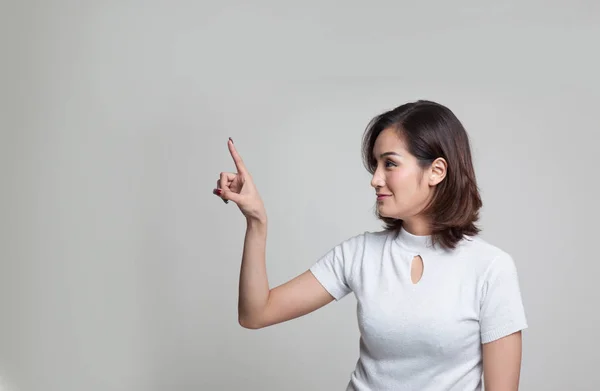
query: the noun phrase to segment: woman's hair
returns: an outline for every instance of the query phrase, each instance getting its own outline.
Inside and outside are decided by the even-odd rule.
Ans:
[[[415,156],[421,169],[427,169],[439,156],[447,161],[447,176],[435,187],[433,197],[422,213],[430,220],[433,243],[440,243],[444,248],[453,249],[464,236],[475,236],[481,231],[475,224],[479,218],[479,209],[483,206],[476,180],[468,136],[462,124],[450,109],[433,101],[420,100],[415,102],[405,104],[377,116],[370,121],[363,136],[362,147],[363,164],[372,175],[377,168],[377,161],[373,153],[375,142],[378,136],[384,129],[393,128],[405,142],[410,153]],[[403,220],[381,216],[376,209],[376,216],[384,222],[386,230],[391,231],[399,230],[402,226]]]

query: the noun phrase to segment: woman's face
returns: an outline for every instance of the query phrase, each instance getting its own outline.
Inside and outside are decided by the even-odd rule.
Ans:
[[[439,181],[435,181],[435,164],[429,168],[423,169],[418,165],[416,157],[409,153],[404,142],[394,129],[388,128],[381,132],[376,140],[373,151],[377,164],[371,183],[378,195],[377,200],[377,208],[381,216],[405,220],[411,220],[424,209],[433,193],[434,187]]]

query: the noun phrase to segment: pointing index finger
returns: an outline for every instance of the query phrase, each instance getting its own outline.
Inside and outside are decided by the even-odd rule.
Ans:
[[[229,138],[228,145],[229,150],[236,166],[238,172],[247,172],[246,168],[242,159],[238,153],[235,147],[231,138]]]

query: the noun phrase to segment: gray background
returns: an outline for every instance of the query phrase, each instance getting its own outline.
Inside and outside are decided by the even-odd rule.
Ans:
[[[237,322],[238,281],[245,222],[235,204],[226,205],[211,193],[220,172],[234,169],[225,144],[230,135],[254,177],[270,217],[266,267],[272,288],[308,269],[328,249],[352,235],[381,227],[373,215],[374,193],[360,159],[360,137],[372,116],[405,102],[421,98],[435,100],[450,107],[464,123],[472,139],[476,170],[483,197],[482,237],[510,253],[517,262],[530,329],[525,333],[521,390],[598,390],[598,253],[596,249],[599,192],[597,174],[600,8],[595,1],[443,1],[335,2],[269,3],[176,1],[119,1],[87,2],[58,0],[50,2],[3,1],[0,14],[1,65],[0,214],[0,374],[6,389],[55,391],[138,390],[344,390],[359,353],[354,296],[293,321],[256,331],[242,329]]]

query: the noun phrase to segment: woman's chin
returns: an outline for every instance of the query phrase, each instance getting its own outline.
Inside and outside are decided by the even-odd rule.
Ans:
[[[395,219],[400,219],[399,214],[396,210],[394,214],[394,211],[390,211],[389,208],[382,207],[382,205],[377,206],[377,211],[379,216],[384,218]]]
[[[377,209],[380,217],[389,218],[390,216],[388,215],[390,214],[385,212],[385,208],[383,208],[380,206],[379,205]]]

